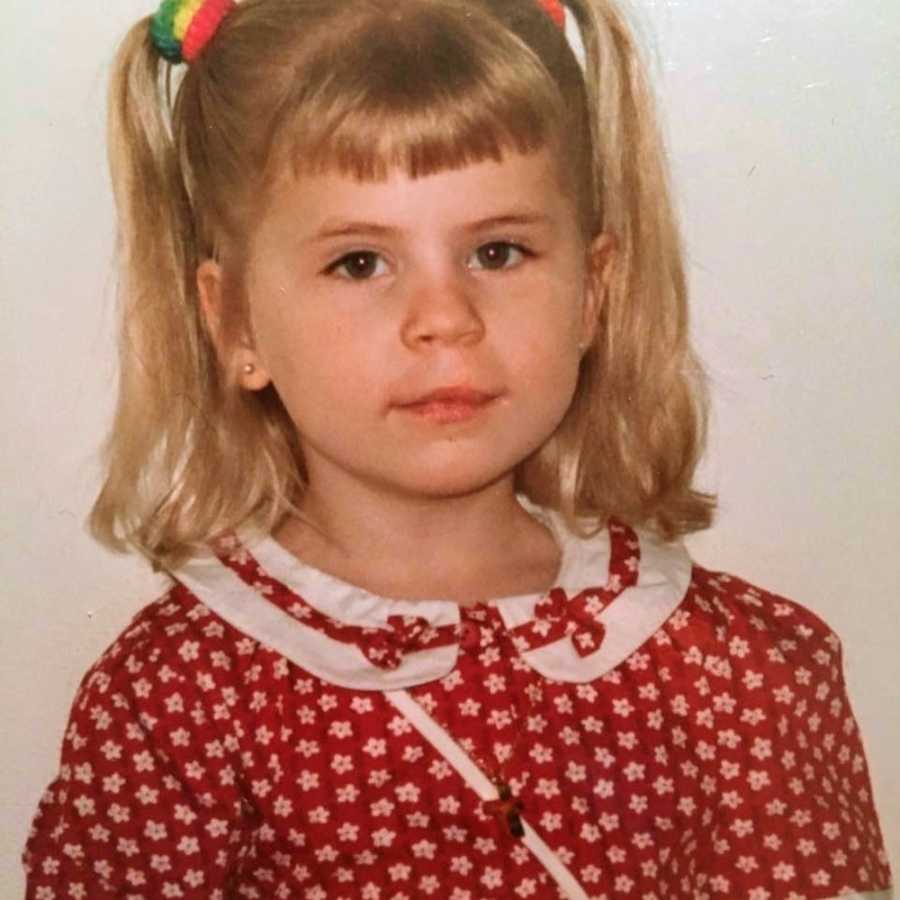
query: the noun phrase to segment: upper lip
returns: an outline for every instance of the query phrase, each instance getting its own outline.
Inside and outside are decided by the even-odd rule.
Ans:
[[[486,402],[494,398],[497,394],[480,390],[464,385],[453,385],[441,387],[402,403],[399,405],[406,406],[437,402],[477,404]]]

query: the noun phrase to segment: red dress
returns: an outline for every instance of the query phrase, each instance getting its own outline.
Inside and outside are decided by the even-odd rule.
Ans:
[[[844,692],[838,639],[806,609],[733,578],[692,566],[683,548],[615,524],[589,540],[572,537],[554,515],[543,514],[564,551],[557,587],[546,596],[510,597],[467,610],[445,601],[410,602],[382,599],[301,564],[271,539],[232,538],[176,573],[172,590],[145,609],[84,678],[64,740],[60,773],[43,797],[25,853],[29,900],[291,898],[299,900],[464,900],[533,898],[814,900],[842,895],[885,897],[890,879],[860,738]]]

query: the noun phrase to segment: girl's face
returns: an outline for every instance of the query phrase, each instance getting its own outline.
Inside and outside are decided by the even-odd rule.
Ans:
[[[383,182],[362,182],[336,174],[285,178],[273,191],[273,200],[255,235],[249,274],[249,327],[234,360],[245,388],[260,389],[272,381],[296,426],[312,486],[325,497],[329,490],[380,492],[419,498],[465,494],[512,476],[514,468],[548,439],[567,411],[577,382],[581,345],[591,339],[600,301],[587,271],[591,250],[602,251],[603,240],[587,248],[579,230],[575,203],[560,182],[554,155],[547,150],[413,179],[396,170]],[[201,266],[200,285],[209,312],[219,279],[213,263]]]

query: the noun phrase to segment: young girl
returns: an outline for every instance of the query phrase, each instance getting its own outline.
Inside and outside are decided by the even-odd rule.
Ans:
[[[136,548],[172,575],[172,589],[143,611],[82,682],[65,737],[60,775],[45,794],[25,853],[29,898],[468,898],[741,898],[773,900],[887,896],[889,877],[860,740],[844,691],[838,640],[811,612],[732,577],[694,567],[676,537],[709,525],[713,501],[690,487],[703,436],[699,378],[687,344],[684,279],[649,98],[627,27],[608,0],[245,0],[170,0],[130,32],[119,57],[111,103],[111,154],[122,225],[125,310],[120,403],[93,529],[108,545]]]

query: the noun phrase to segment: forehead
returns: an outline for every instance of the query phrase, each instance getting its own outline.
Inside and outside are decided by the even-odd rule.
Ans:
[[[318,230],[340,231],[356,224],[367,223],[412,230],[434,223],[463,228],[493,218],[515,218],[523,222],[540,220],[558,224],[576,213],[573,191],[560,170],[557,154],[545,147],[530,153],[506,153],[498,160],[489,159],[414,177],[398,167],[390,168],[383,177],[363,179],[336,171],[284,171],[272,188],[264,227],[286,227],[306,233]]]

